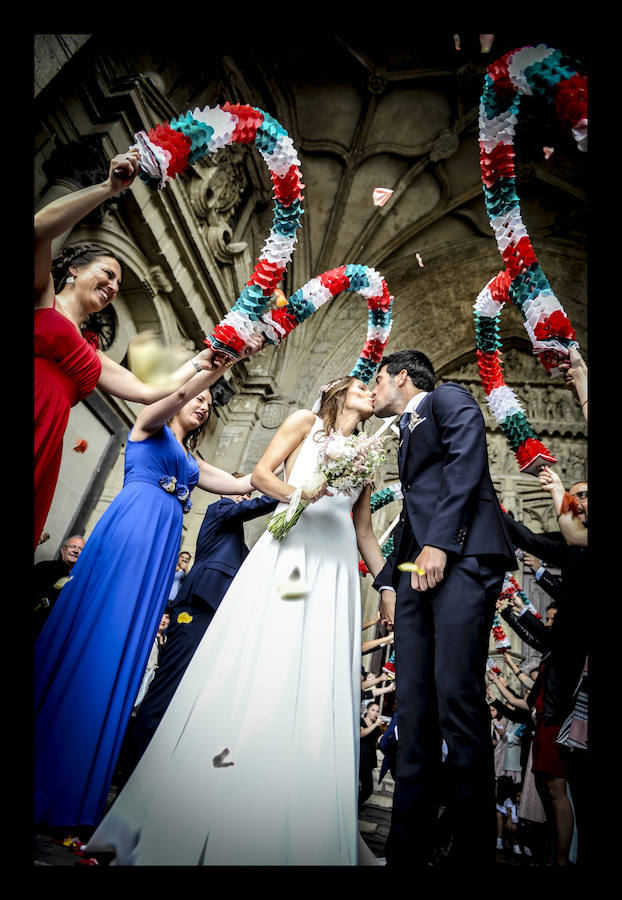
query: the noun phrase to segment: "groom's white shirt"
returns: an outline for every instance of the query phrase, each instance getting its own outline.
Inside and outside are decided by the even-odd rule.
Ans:
[[[407,403],[400,417],[407,413],[411,413],[415,411],[421,402],[429,392],[425,391],[422,391],[414,395]],[[380,586],[380,591],[385,590],[390,590],[395,593],[395,590],[392,585]]]

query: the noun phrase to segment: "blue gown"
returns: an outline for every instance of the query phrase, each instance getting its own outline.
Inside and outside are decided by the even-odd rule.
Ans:
[[[101,819],[120,747],[174,577],[182,530],[184,485],[191,491],[199,479],[198,463],[186,453],[167,425],[154,435],[140,442],[127,441],[124,486],[94,528],[35,645],[35,822],[58,826],[97,824]],[[177,492],[168,492],[159,481],[171,482],[166,476],[175,476]]]

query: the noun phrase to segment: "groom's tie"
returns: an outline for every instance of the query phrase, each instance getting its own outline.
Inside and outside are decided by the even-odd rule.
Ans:
[[[401,417],[399,425],[400,429],[400,439],[398,451],[398,471],[402,473],[403,464],[405,453],[405,443],[408,435],[407,428],[410,418],[410,412],[404,412]]]

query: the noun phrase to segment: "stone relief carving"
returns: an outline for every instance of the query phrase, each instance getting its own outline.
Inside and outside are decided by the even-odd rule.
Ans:
[[[451,129],[442,129],[439,133],[433,145],[429,155],[430,160],[435,162],[450,158],[457,150],[459,146],[459,139]]]
[[[215,157],[208,156],[199,161],[194,167],[196,177],[190,182],[190,201],[193,209],[203,226],[208,244],[214,255],[220,262],[231,263],[233,257],[243,252],[248,245],[244,242],[232,242],[233,231],[231,225],[231,221],[242,200],[248,185],[248,180],[243,162],[241,148],[234,146],[222,149]]]
[[[171,294],[174,288],[172,284],[164,272],[161,266],[157,265],[152,265],[149,269],[146,276],[145,285],[153,295],[160,293]]]
[[[515,393],[535,431],[540,434],[555,434],[586,435],[586,424],[576,400],[563,385],[561,379],[550,380],[532,356],[512,348],[504,354],[504,369],[507,383]],[[467,363],[450,373],[442,372],[441,381],[455,381],[462,384],[470,390],[480,405],[488,428],[494,430],[499,428],[488,407],[483,389],[480,382],[475,363]]]
[[[265,404],[261,412],[260,419],[262,426],[267,429],[274,429],[279,427],[292,410],[294,405],[293,401],[288,402],[280,400],[274,400]]]

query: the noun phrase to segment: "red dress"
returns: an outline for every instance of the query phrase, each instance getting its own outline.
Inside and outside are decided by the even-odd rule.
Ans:
[[[54,301],[54,307],[35,310],[34,333],[35,364],[34,369],[34,392],[35,414],[34,437],[34,462],[35,548],[42,533],[55,491],[62,455],[63,438],[71,408],[93,391],[101,374],[101,363],[96,350],[81,335],[71,321],[56,310]]]

